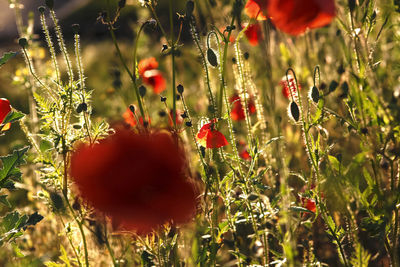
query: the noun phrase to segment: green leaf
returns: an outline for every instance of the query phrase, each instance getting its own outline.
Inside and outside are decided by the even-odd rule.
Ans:
[[[298,212],[305,212],[314,214],[313,212],[303,207],[295,206],[291,206],[290,209],[291,211]]]
[[[21,258],[25,257],[25,256],[21,251],[21,250],[18,246],[18,245],[13,242],[11,245],[12,245],[13,250],[16,257]]]
[[[1,195],[0,198],[0,203],[1,203],[10,208],[11,208],[11,205],[6,198],[8,196],[6,195]]]
[[[25,147],[23,148],[18,150],[14,150],[14,151],[11,155],[3,156],[5,157],[0,157],[0,159],[3,165],[3,167],[0,171],[0,186],[4,183],[6,179],[18,179],[21,177],[21,173],[19,169],[17,167],[24,163],[25,163],[24,156],[27,151],[28,151],[29,147]]]
[[[25,116],[26,115],[22,113],[17,111],[12,111],[10,112],[9,112],[5,118],[2,123],[3,124],[11,123],[19,120]]]
[[[17,52],[7,52],[5,53],[4,53],[2,57],[0,59],[0,68],[3,65],[10,59],[17,55]]]

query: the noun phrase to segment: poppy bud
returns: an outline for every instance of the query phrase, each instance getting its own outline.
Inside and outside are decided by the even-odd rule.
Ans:
[[[176,95],[176,100],[179,101],[180,99],[180,95]]]
[[[186,111],[180,115],[182,116],[180,117],[184,118],[188,118],[188,116],[186,112]]]
[[[160,96],[161,103],[162,102],[166,102],[167,98],[162,96]]]
[[[332,81],[331,82],[329,86],[329,92],[331,92],[335,91],[339,84],[334,80]]]
[[[54,7],[54,1],[52,0],[45,0],[45,4],[49,9],[53,9]]]
[[[244,55],[245,60],[248,60],[249,58],[249,53],[247,52],[245,52]]]
[[[384,158],[382,158],[379,164],[380,164],[380,167],[385,170],[387,170],[389,167],[389,162]]]
[[[368,134],[368,128],[364,127],[362,128],[361,129],[361,133],[365,135]]]
[[[126,4],[126,0],[119,0],[118,5],[118,6],[120,9],[124,8]]]
[[[184,88],[180,83],[177,87],[177,90],[179,94],[182,94],[184,92]]]
[[[87,109],[87,104],[85,103],[80,103],[77,108],[76,111],[78,113],[82,113],[80,112],[85,111],[86,113]]]
[[[168,45],[164,44],[163,43],[161,52],[163,52],[167,50],[168,49]]]
[[[320,95],[319,96],[319,92],[316,86],[313,86],[311,89],[310,95],[312,100],[313,100],[314,103],[318,103]]]
[[[297,106],[296,102],[291,102],[290,105],[290,110],[289,114],[294,120],[294,121],[298,122],[300,118],[300,111],[298,105]]]
[[[129,107],[130,111],[134,114],[135,113],[135,109],[134,105],[129,105]]]
[[[72,29],[74,33],[75,34],[79,34],[80,29],[80,25],[78,24],[74,24],[72,25]]]
[[[26,38],[20,38],[18,41],[19,45],[23,48],[26,48],[28,46],[28,42]]]
[[[355,10],[356,2],[355,0],[348,0],[348,3],[349,9],[351,13]]]
[[[44,6],[40,6],[38,9],[38,10],[42,15],[45,11],[45,7]]]
[[[158,114],[160,117],[164,117],[168,114],[164,111],[162,110],[158,112]]]
[[[185,125],[188,127],[192,127],[192,122],[191,121],[187,121],[186,123],[185,121]]]
[[[219,65],[218,62],[217,56],[214,51],[210,48],[208,48],[207,51],[207,57],[208,61],[211,66],[216,67]]]
[[[186,6],[186,16],[188,17],[192,16],[194,9],[195,5],[194,7],[194,2],[192,0],[188,0],[190,1],[187,1]]]
[[[139,88],[139,93],[141,97],[144,97],[146,95],[146,91],[147,91],[145,86],[141,85]]]

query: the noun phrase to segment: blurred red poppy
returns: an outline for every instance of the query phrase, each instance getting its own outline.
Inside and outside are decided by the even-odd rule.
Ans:
[[[250,160],[251,158],[250,154],[249,154],[248,150],[244,149],[245,150],[242,150],[239,154],[240,157],[246,160]]]
[[[251,18],[253,18],[259,20],[266,20],[267,18],[267,8],[269,0],[248,0],[246,4],[244,9],[246,14]]]
[[[196,205],[196,194],[193,185],[187,181],[184,168],[186,161],[183,150],[176,143],[170,132],[160,131],[144,134],[139,134],[127,129],[121,128],[116,130],[115,134],[91,146],[85,145],[80,145],[71,157],[70,173],[83,200],[94,207],[97,212],[104,214],[110,218],[114,226],[121,230],[133,231],[139,234],[146,234],[166,223],[184,223],[191,219],[194,214]]]
[[[11,112],[11,106],[9,100],[8,100],[4,98],[0,98],[0,125],[3,124],[4,119],[5,119],[9,112]],[[2,127],[0,131],[5,131],[9,129],[11,124],[12,123],[7,123]]]
[[[301,200],[303,207],[304,207],[310,211],[312,211],[314,214],[316,211],[316,204],[314,200],[309,198],[306,198],[302,197]]]
[[[144,83],[153,87],[153,91],[157,94],[160,93],[166,89],[166,82],[161,72],[157,69],[159,64],[158,63],[154,57],[150,57],[152,58],[148,58],[141,60],[138,64],[138,72]]]
[[[216,120],[215,119],[208,123],[202,126],[197,135],[196,138],[200,145],[207,148],[217,148],[225,146],[229,144],[223,134],[214,128]]]
[[[236,121],[243,120],[245,119],[245,112],[242,105],[240,98],[238,94],[234,94],[230,99],[230,103],[232,103],[231,118]],[[250,115],[256,112],[256,109],[254,101],[251,97],[248,101],[248,111]]]
[[[295,101],[297,100],[298,96],[296,88],[296,83],[294,78],[293,78],[290,74],[286,80],[286,76],[282,78],[282,79],[279,84],[282,86],[282,93],[285,98],[290,99],[291,99],[291,94],[292,94]],[[298,89],[301,90],[301,87],[299,83],[298,85]],[[287,80],[289,81],[289,85],[287,81]]]
[[[181,125],[184,121],[184,120],[181,115],[182,113],[183,115],[183,112],[178,110],[176,110],[176,114],[175,116],[176,120],[176,124],[179,125]],[[169,124],[172,128],[173,124],[174,126],[173,121],[173,110],[170,110],[168,118],[169,120]]]
[[[257,23],[249,25],[245,32],[244,32],[250,44],[250,45],[254,46],[258,45],[259,42],[262,38],[262,34],[260,25]]]
[[[124,113],[123,112],[123,116],[122,114],[124,120],[126,124],[130,125],[131,127],[135,127],[137,123],[137,121],[135,117],[133,112],[131,110],[129,106]],[[139,118],[138,118],[141,125],[144,125],[143,118],[141,115]],[[150,118],[148,118],[147,123],[150,123]],[[133,106],[135,107],[134,104]]]
[[[274,25],[280,30],[293,35],[298,35],[303,33],[308,29],[323,27],[330,23],[335,16],[335,4],[334,0],[263,0],[265,5],[268,1],[267,7],[268,11],[268,15],[271,19]]]

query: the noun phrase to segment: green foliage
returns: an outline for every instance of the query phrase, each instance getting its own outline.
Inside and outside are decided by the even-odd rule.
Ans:
[[[2,57],[0,59],[0,68],[3,65],[9,60],[17,55],[17,53],[15,52],[8,52],[4,53]]]

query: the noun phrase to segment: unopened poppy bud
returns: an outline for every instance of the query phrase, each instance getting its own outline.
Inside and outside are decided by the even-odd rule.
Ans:
[[[54,1],[52,0],[45,0],[45,4],[49,9],[53,9],[54,7]]]
[[[131,111],[134,115],[135,111],[135,106],[133,105],[129,105],[130,112]]]
[[[161,52],[163,52],[167,50],[168,49],[168,45],[164,44],[163,43]]]
[[[26,38],[20,38],[18,41],[19,45],[23,48],[26,48],[28,46],[28,42]]]
[[[86,112],[87,110],[87,104],[85,103],[80,103],[77,108],[76,111],[77,113],[81,113],[82,111]]]
[[[192,122],[191,121],[187,121],[186,123],[185,121],[185,125],[188,127],[192,127]]]
[[[331,82],[329,86],[329,92],[331,92],[335,91],[339,84],[334,80],[332,81]]]
[[[294,121],[298,122],[300,118],[300,111],[298,106],[296,102],[291,102],[290,105],[290,115],[294,120]]]
[[[245,52],[244,55],[245,60],[248,60],[250,55],[249,54],[248,52]]]
[[[144,97],[146,95],[146,91],[147,91],[146,87],[142,85],[142,86],[139,87],[139,93],[141,97]]]
[[[368,134],[368,128],[364,127],[362,128],[361,129],[361,133],[365,135]]]
[[[387,170],[389,168],[389,164],[388,160],[387,160],[384,158],[382,158],[379,164],[380,164],[380,167],[385,170]]]
[[[311,89],[310,94],[311,98],[314,103],[318,103],[319,101],[319,96],[320,98],[319,92],[316,86],[313,86]]]
[[[124,8],[126,4],[126,0],[119,0],[118,5],[118,6],[120,9]]]
[[[214,51],[210,48],[208,48],[207,51],[207,59],[210,65],[214,67],[216,67],[220,64],[218,64],[218,60],[216,55]]]
[[[45,11],[45,7],[44,6],[40,6],[38,9],[38,10],[42,15]]]
[[[348,5],[351,13],[352,12],[355,10],[356,2],[355,0],[348,0]]]
[[[176,100],[179,101],[181,97],[179,96],[181,95],[176,95]]]
[[[234,56],[232,59],[232,63],[235,64],[237,63],[236,58]]]
[[[71,26],[74,33],[74,34],[78,34],[80,30],[80,25],[78,24],[74,24]]]
[[[186,16],[188,17],[192,16],[194,9],[195,5],[194,7],[194,2],[192,0],[188,0],[190,1],[187,1],[186,6]]]
[[[160,98],[161,102],[166,102],[167,98],[162,96]]]
[[[205,157],[206,148],[202,146],[200,146],[200,151],[203,158]]]
[[[184,92],[184,88],[180,83],[177,87],[177,90],[179,94],[182,94]]]
[[[185,110],[185,112],[181,114],[181,116],[184,120],[184,118],[188,118],[188,116],[186,112]]]
[[[168,114],[166,112],[162,110],[163,111],[159,111],[158,114],[160,117],[164,117]]]

